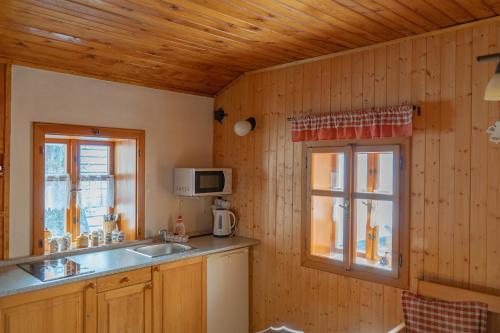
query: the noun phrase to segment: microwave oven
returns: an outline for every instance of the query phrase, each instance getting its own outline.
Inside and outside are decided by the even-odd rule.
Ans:
[[[229,168],[175,168],[174,173],[174,194],[182,196],[213,196],[231,194],[232,190],[232,170]]]

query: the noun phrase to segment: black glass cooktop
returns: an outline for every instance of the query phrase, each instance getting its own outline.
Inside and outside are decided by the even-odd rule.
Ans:
[[[43,282],[65,278],[94,272],[92,268],[85,267],[76,262],[66,258],[58,258],[60,259],[45,260],[37,262],[23,264],[17,265],[22,269],[31,274]]]

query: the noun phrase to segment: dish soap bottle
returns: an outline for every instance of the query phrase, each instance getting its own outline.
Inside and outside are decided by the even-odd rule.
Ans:
[[[179,214],[175,225],[174,232],[175,235],[184,236],[185,234],[185,226],[182,215],[182,200],[180,200],[179,203]]]
[[[179,215],[176,222],[175,229],[175,235],[184,236],[185,234],[185,227],[183,219],[182,214],[179,214]]]

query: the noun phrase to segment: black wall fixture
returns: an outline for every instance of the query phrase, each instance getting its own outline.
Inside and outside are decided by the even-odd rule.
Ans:
[[[214,111],[214,119],[220,123],[222,123],[223,119],[227,116],[228,116],[223,109],[224,108],[219,108],[218,110]]]

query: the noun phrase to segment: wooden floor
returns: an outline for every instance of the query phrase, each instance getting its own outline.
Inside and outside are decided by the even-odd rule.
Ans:
[[[416,38],[314,62],[246,75],[216,98],[216,107],[222,106],[229,115],[222,125],[215,123],[215,165],[234,168],[234,194],[231,199],[240,218],[240,234],[260,239],[263,243],[255,249],[253,260],[253,300],[252,321],[254,330],[260,330],[272,324],[283,324],[310,332],[384,332],[403,320],[399,304],[400,290],[305,268],[300,265],[300,229],[301,203],[300,172],[302,165],[301,144],[291,144],[288,115],[346,110],[414,102],[422,107],[422,115],[415,118],[412,141],[411,186],[411,276],[500,294],[500,166],[500,146],[490,143],[484,130],[500,118],[499,104],[485,102],[483,98],[485,86],[494,71],[495,63],[476,64],[475,56],[500,51],[500,21],[475,25],[449,32]],[[254,115],[257,120],[257,132],[242,138],[236,137],[232,129],[234,122]]]

